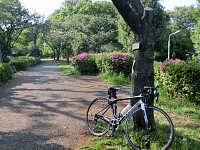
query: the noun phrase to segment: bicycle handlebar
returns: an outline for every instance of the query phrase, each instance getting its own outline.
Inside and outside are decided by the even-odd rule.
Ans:
[[[157,97],[157,100],[159,95],[158,88],[158,86],[155,87],[144,87],[143,91],[142,89],[141,91],[141,95],[145,97],[152,95],[153,97]],[[154,93],[154,91],[155,91],[155,92]]]

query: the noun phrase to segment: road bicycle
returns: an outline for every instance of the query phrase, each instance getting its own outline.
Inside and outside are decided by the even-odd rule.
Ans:
[[[140,91],[140,95],[136,96],[121,98],[117,98],[117,92],[121,88],[112,87],[108,87],[108,92],[109,98],[104,98],[100,97],[94,99],[88,107],[86,115],[86,125],[90,133],[96,136],[102,136],[108,132],[111,132],[111,137],[119,128],[120,124],[124,123],[125,127],[125,136],[131,148],[137,150],[141,149],[152,150],[156,149],[156,150],[160,149],[164,150],[169,148],[172,143],[174,136],[174,127],[172,121],[166,112],[159,108],[154,106],[147,105],[147,100],[148,102],[150,96],[158,99],[159,96],[158,87],[144,87],[144,89]],[[126,101],[131,100],[137,102],[132,107],[129,103],[122,111],[118,112],[118,107],[119,101]],[[122,122],[126,119],[125,123]]]

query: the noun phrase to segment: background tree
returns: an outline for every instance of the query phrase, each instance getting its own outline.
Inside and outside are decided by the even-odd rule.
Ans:
[[[194,47],[196,48],[196,51],[195,51],[198,58],[200,58],[200,40],[199,42],[200,36],[200,0],[197,0],[197,7],[196,9],[192,9],[191,11],[193,15],[194,19],[195,17],[196,24],[194,26],[194,30],[191,34],[191,38],[193,43],[194,43]]]
[[[37,14],[36,12],[30,15],[31,17],[30,26],[22,31],[22,32],[18,38],[15,44],[15,46],[21,51],[14,51],[13,53],[18,55],[23,54],[30,54],[32,56],[40,56],[41,54],[39,47],[44,43],[43,42],[41,38],[42,36],[42,32],[44,28],[43,26],[44,22],[44,17],[39,14]]]
[[[116,46],[121,46],[118,41],[117,39],[117,35],[116,14],[114,10],[115,10],[113,6],[110,2],[98,2],[86,1],[82,0],[84,1],[80,1],[75,4],[70,2],[64,5],[61,10],[58,11],[53,14],[49,19],[52,23],[54,19],[55,20],[62,22],[63,25],[65,29],[66,34],[70,40],[71,45],[75,55],[82,52],[100,52],[102,48],[106,45],[111,43]]]
[[[123,46],[123,51],[128,52],[132,52],[132,47],[131,49],[133,42],[134,38],[134,34],[130,28],[126,23],[123,18],[122,18],[120,14],[118,16],[117,26],[118,28],[118,40]]]
[[[60,58],[62,43],[64,35],[64,34],[61,27],[61,23],[57,21],[58,22],[46,22],[45,29],[46,29],[43,34],[43,38],[44,40],[49,46],[52,50],[54,54],[54,61],[57,58],[58,61]]]
[[[5,56],[11,53],[11,49],[14,44],[24,28],[28,27],[30,23],[29,22],[30,18],[28,10],[22,7],[20,2],[18,1],[20,0],[8,0],[10,1],[4,0],[0,0],[0,39],[1,43],[4,43],[2,47],[2,52]]]
[[[43,18],[40,14],[34,13],[32,16],[33,20],[32,18],[32,25],[29,29],[30,33],[28,39],[30,39],[33,43],[33,45],[31,51],[31,56],[40,56],[41,54],[40,50],[39,49],[39,45],[43,43],[42,42],[39,38],[39,35],[41,38],[41,34],[43,29],[44,20],[44,16]],[[40,42],[38,45],[39,40]]]
[[[185,7],[175,7],[173,11],[168,12],[168,13],[170,17],[170,24],[168,27],[172,33],[178,30],[182,30],[181,31],[179,34],[175,34],[177,35],[171,37],[171,53],[174,55],[171,57],[178,58],[184,60],[185,60],[189,57],[190,57],[195,53],[194,48],[191,37],[191,32],[193,32],[194,28],[195,23],[196,25],[196,21],[193,16],[191,12],[191,10],[192,10],[196,9],[192,6],[188,6],[190,7],[183,6]]]

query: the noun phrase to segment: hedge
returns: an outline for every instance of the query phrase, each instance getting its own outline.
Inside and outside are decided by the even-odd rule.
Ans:
[[[25,59],[28,61],[28,66],[31,67],[37,65],[41,62],[41,58],[39,57],[25,56],[21,56],[16,58]]]
[[[171,59],[170,61],[155,65],[155,77],[156,85],[158,85],[164,88],[168,93],[171,98],[179,98],[188,100],[194,102],[200,102],[200,76],[199,78],[200,72],[200,63],[189,61],[191,62],[185,62],[178,59],[175,60]]]
[[[130,76],[131,72],[132,65],[133,59],[131,55],[126,53],[111,53],[113,54],[108,53],[96,54],[91,54],[84,53],[77,55],[73,60],[73,66],[82,74],[88,74],[102,72],[107,72],[119,74],[122,74],[126,76]]]
[[[7,81],[12,78],[12,73],[11,72],[10,65],[7,63],[0,63],[0,83],[3,83]]]
[[[131,72],[132,65],[133,61],[133,57],[130,54],[126,53],[104,53],[96,56],[96,63],[98,67],[101,72],[109,72],[113,73],[122,74],[126,76],[130,76]]]
[[[22,58],[15,58],[13,59],[9,62],[10,66],[15,66],[16,70],[19,71],[24,71],[28,69],[29,65],[28,61],[26,60],[28,59]]]

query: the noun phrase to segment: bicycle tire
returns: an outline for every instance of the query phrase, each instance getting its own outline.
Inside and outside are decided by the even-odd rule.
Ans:
[[[97,98],[92,101],[87,110],[86,117],[86,125],[90,133],[96,136],[101,136],[105,134],[109,131],[110,127],[110,123],[109,122],[111,119],[113,115],[113,108],[108,105],[108,103],[110,101],[106,98]],[[107,106],[107,104],[108,106],[104,111],[103,108]],[[107,120],[107,121],[104,120],[103,117],[108,119]],[[102,109],[103,111],[101,111]],[[98,117],[99,116],[101,117]]]
[[[141,108],[138,108],[127,117],[125,128],[125,135],[128,142],[131,147],[136,150],[145,149],[156,150],[160,149],[165,150],[169,148],[169,147],[172,143],[174,136],[174,127],[172,121],[166,112],[165,113],[162,109],[152,106],[146,106],[146,110],[147,112],[149,111],[153,112],[154,117],[152,122],[153,122],[152,127],[148,128],[151,130],[147,131],[147,129],[141,128],[136,127],[136,123],[134,119],[135,116],[139,113],[143,112]],[[140,117],[143,118],[144,121],[144,117]]]

